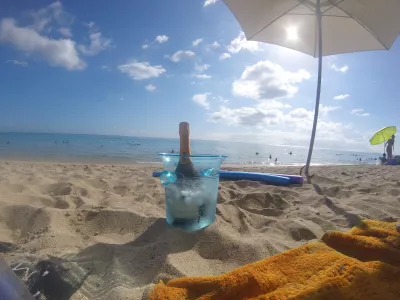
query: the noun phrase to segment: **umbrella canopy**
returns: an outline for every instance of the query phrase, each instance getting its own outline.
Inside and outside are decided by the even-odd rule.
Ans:
[[[305,168],[305,173],[309,182],[308,170],[311,160],[318,118],[321,86],[322,62],[322,56],[327,55],[372,50],[380,50],[389,49],[396,39],[400,31],[400,0],[394,0],[252,0],[223,0],[239,22],[248,40],[264,42],[282,46],[302,52],[319,58],[318,63],[318,76],[314,119],[309,151]]]
[[[390,48],[398,36],[400,27],[400,1],[396,0],[320,0],[320,8],[322,20],[321,30],[323,38],[322,55],[329,55],[370,50],[381,50]],[[248,40],[252,40],[279,45],[318,57],[318,26],[316,17],[318,0],[223,0],[240,24]]]
[[[390,126],[383,128],[376,132],[369,141],[371,145],[378,145],[383,143],[391,138],[397,131],[396,126]]]

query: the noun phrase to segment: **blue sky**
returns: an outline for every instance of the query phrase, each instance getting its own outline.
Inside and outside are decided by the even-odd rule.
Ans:
[[[271,144],[308,145],[314,108],[317,67],[317,59],[281,47],[246,41],[239,25],[222,1],[186,0],[170,0],[102,1],[94,3],[87,1],[22,1],[16,0],[3,5],[0,14],[0,131],[18,131],[110,134],[161,137],[178,137],[178,122],[190,121],[192,138],[261,142]],[[400,43],[396,41],[391,50],[324,57],[323,86],[321,100],[322,105],[316,147],[367,149],[369,136],[379,128],[389,125],[397,125],[399,119],[397,109]]]

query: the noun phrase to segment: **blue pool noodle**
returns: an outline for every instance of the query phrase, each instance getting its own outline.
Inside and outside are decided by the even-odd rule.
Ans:
[[[227,180],[243,180],[260,181],[274,185],[303,184],[303,176],[287,175],[283,175],[279,174],[279,175],[263,173],[244,172],[228,171],[220,171],[220,179]],[[159,177],[162,172],[153,172],[153,177]]]
[[[290,179],[291,178],[277,175],[259,173],[243,172],[234,172],[232,171],[228,172],[224,171],[220,171],[220,178],[226,180],[243,180],[260,181],[274,185],[286,185],[290,184]]]

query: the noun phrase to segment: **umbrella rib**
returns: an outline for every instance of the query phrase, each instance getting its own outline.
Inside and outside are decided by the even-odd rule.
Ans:
[[[315,12],[312,7],[309,6],[310,3],[312,6],[312,3],[308,1],[310,0],[299,0],[300,4],[302,4],[306,6],[306,7],[312,11],[314,11],[314,16],[315,14]]]
[[[325,12],[326,12],[330,10],[335,7],[339,9],[341,9],[337,7],[337,5],[345,1],[346,0],[342,0],[338,2],[335,4],[330,1],[332,0],[328,0],[328,1],[331,5],[331,7],[330,7],[322,13],[324,16]],[[346,11],[345,13],[347,14]]]
[[[302,4],[301,1],[300,3],[284,13],[280,15],[276,18],[274,19],[266,25],[261,29],[254,34],[249,38],[248,39],[248,40],[252,40],[252,39],[266,28],[285,15],[289,12],[293,10]]]
[[[332,5],[342,11],[355,21],[368,32],[370,33],[372,37],[374,37],[377,42],[387,50],[389,50],[389,48],[384,45],[375,35],[374,33],[370,31],[367,27],[362,24],[353,16],[349,13],[345,11],[339,7],[337,5],[345,1],[343,0],[335,4],[330,1],[332,0],[328,0]]]

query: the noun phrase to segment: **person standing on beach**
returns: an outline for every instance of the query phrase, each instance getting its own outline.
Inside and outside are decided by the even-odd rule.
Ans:
[[[389,139],[386,143],[386,149],[387,155],[387,159],[392,159],[393,157],[394,143],[395,139],[395,135],[392,135],[391,139]]]

